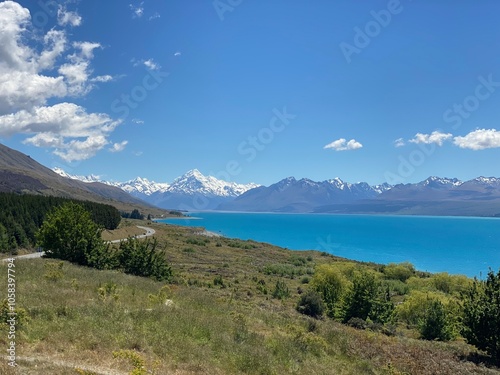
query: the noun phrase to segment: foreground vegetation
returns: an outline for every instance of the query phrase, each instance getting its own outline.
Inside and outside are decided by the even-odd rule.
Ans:
[[[79,201],[56,197],[51,197],[31,195],[26,194],[22,195],[11,193],[0,193],[0,253],[16,251],[19,248],[28,248],[34,246],[36,241],[35,237],[36,233],[41,226],[48,212],[54,208],[72,202],[83,206],[90,214],[93,221],[100,227],[111,230],[116,229],[120,223],[121,219],[120,213],[114,206],[87,201]]]
[[[466,343],[462,336],[460,309],[460,295],[474,285],[472,280],[459,276],[419,273],[410,264],[380,265],[353,262],[315,251],[290,251],[262,243],[196,235],[201,230],[152,223],[157,232],[158,248],[164,252],[173,273],[168,283],[125,274],[116,270],[98,270],[52,259],[15,260],[17,280],[17,305],[26,312],[18,328],[17,351],[20,374],[75,374],[78,367],[81,373],[128,374],[133,370],[133,362],[156,374],[302,374],[492,374],[500,372],[491,365],[491,358]],[[419,339],[427,335],[425,321],[443,323],[445,336],[434,338],[447,341],[432,341]],[[0,345],[8,345],[4,328],[0,334]],[[317,301],[322,310],[306,315]],[[0,373],[10,373],[4,360],[0,365]],[[440,324],[427,324],[428,329]],[[348,315],[363,315],[354,319]],[[3,263],[0,269],[7,274]]]

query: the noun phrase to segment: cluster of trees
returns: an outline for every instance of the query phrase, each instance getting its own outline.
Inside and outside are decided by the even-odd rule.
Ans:
[[[133,275],[151,277],[159,281],[168,280],[171,276],[172,272],[163,253],[159,250],[156,240],[150,241],[140,241],[134,238],[130,238],[120,243],[119,248],[114,247],[102,240],[101,234],[102,228],[93,220],[90,212],[82,205],[72,202],[68,202],[50,211],[37,234],[37,243],[44,248],[46,257],[66,260],[81,265],[101,269],[116,269]]]
[[[323,315],[358,328],[377,328],[389,333],[399,325],[418,330],[422,339],[446,341],[461,336],[480,349],[485,350],[500,365],[500,271],[496,274],[491,270],[486,280],[469,279],[464,276],[442,273],[433,275],[416,272],[410,263],[391,264],[378,270],[358,267],[344,263],[318,266],[309,284],[309,290],[301,295],[296,309],[303,314],[318,318]]]
[[[36,233],[42,224],[48,212],[54,207],[58,206],[73,200],[57,197],[52,197],[29,195],[22,195],[11,193],[0,193],[0,252],[6,252],[14,250],[20,247],[29,247],[35,245]],[[93,220],[100,226],[107,229],[114,229],[118,227],[121,219],[119,212],[114,206],[90,202],[78,202],[82,205],[90,212]]]
[[[121,217],[126,218],[143,220],[144,219],[144,215],[137,209],[134,209],[134,210],[129,213],[129,212],[122,211],[121,213]]]

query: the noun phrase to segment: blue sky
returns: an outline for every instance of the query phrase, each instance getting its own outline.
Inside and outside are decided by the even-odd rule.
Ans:
[[[0,141],[29,155],[48,167],[60,167],[73,175],[97,174],[108,180],[123,181],[139,176],[160,182],[168,182],[192,168],[233,182],[270,184],[288,176],[321,180],[337,177],[349,182],[366,181],[372,184],[421,181],[431,175],[469,179],[480,175],[500,177],[500,27],[498,23],[500,4],[496,1],[374,1],[370,2],[285,0],[281,1],[224,0],[192,2],[180,0],[158,1],[32,1],[0,1]]]

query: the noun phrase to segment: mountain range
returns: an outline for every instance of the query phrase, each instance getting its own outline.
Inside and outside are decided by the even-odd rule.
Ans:
[[[159,208],[191,211],[202,210],[250,211],[257,212],[294,212],[368,214],[448,215],[469,216],[500,216],[500,177],[479,177],[466,181],[461,181],[455,178],[430,177],[421,182],[395,185],[384,184],[372,186],[364,182],[348,183],[336,178],[318,182],[306,178],[298,179],[289,177],[269,186],[262,186],[253,183],[245,185],[221,180],[211,176],[206,176],[196,169],[187,172],[170,183],[158,183],[141,177],[125,182],[106,181],[96,175],[84,176],[71,175],[58,168],[52,170],[40,164],[27,155],[0,144],[0,192],[12,192],[60,196],[111,204],[122,210],[128,211],[134,208],[157,215],[164,214]]]
[[[120,188],[133,196],[141,199],[160,208],[192,211],[201,210],[212,210],[217,208],[221,204],[231,201],[247,191],[260,186],[256,184],[252,183],[246,185],[223,181],[211,176],[206,176],[196,169],[191,170],[176,179],[171,183],[159,183],[140,177],[124,182],[120,182],[106,181],[95,175],[84,176],[72,175],[59,168],[54,168],[54,172],[62,176],[84,182],[91,183],[97,182],[108,185]]]
[[[465,182],[454,178],[443,178],[432,176],[421,182],[395,185],[384,184],[372,186],[365,182],[349,183],[336,178],[318,182],[305,178],[297,180],[293,177],[289,177],[269,186],[262,186],[255,184],[240,185],[233,182],[226,182],[211,176],[205,176],[195,169],[177,178],[171,183],[159,183],[139,177],[128,182],[108,182],[100,179],[96,176],[67,176],[85,181],[97,181],[121,188],[131,194],[159,207],[192,211],[201,210],[213,210],[259,212],[291,212],[384,214],[491,216],[500,216],[500,179],[493,177],[479,177]]]

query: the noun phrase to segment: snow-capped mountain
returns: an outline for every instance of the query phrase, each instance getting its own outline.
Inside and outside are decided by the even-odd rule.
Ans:
[[[205,176],[196,169],[189,171],[185,174],[175,179],[167,190],[169,192],[173,193],[196,194],[200,193],[207,196],[236,197],[251,189],[252,189],[261,185],[252,183],[244,185],[233,182],[227,182],[216,178],[212,176]]]
[[[73,175],[69,174],[62,169],[57,167],[56,167],[52,169],[52,170],[63,177],[64,177],[77,180],[88,183],[97,182],[105,183],[109,185],[113,185],[110,183],[108,183],[104,181],[99,177],[101,176],[90,174],[92,175],[85,176]]]
[[[77,180],[88,183],[94,182],[98,182],[117,187],[136,197],[143,199],[157,192],[163,192],[167,190],[170,185],[167,183],[158,183],[153,181],[149,181],[148,179],[139,177],[125,182],[117,182],[104,180],[100,176],[91,174],[87,176],[73,175],[66,172],[62,169],[57,167],[52,169],[53,171],[64,177]]]
[[[170,185],[167,183],[159,183],[149,180],[145,178],[137,177],[138,178],[121,183],[116,183],[116,185],[124,190],[130,194],[138,196],[149,196],[157,192],[166,192]]]
[[[72,175],[59,168],[54,168],[53,171],[64,177],[79,180],[85,182],[99,182],[120,188],[128,193],[145,201],[163,208],[172,209],[186,209],[191,210],[208,209],[212,209],[224,201],[232,199],[251,189],[261,186],[253,183],[244,185],[233,182],[227,182],[211,176],[205,176],[196,169],[189,171],[185,174],[175,179],[172,184],[164,183],[160,183],[139,177],[125,182],[119,182],[107,181],[96,175],[84,176]]]
[[[354,183],[348,183],[343,181],[339,178],[318,182],[305,178],[297,180],[293,177],[289,177],[267,187],[261,187],[248,191],[231,201],[220,205],[218,208],[222,210],[253,211],[296,212],[312,212],[318,207],[333,204],[345,204],[364,199],[372,199],[378,196],[381,192],[391,188],[386,184],[373,187],[364,182]]]

